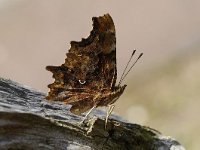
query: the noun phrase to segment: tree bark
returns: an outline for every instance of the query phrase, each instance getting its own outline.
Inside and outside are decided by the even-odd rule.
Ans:
[[[100,150],[98,149],[109,150],[113,149],[118,150],[184,150],[184,148],[175,140],[169,137],[164,136],[159,132],[153,129],[135,124],[132,124],[122,120],[120,116],[112,115],[108,121],[107,130],[104,129],[104,124],[105,112],[97,109],[94,109],[89,117],[81,125],[80,122],[83,118],[83,116],[77,116],[69,112],[70,106],[62,103],[44,100],[45,94],[28,87],[19,84],[10,80],[0,78],[0,150]]]

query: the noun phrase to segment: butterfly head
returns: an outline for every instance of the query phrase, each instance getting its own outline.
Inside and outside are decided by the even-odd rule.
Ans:
[[[120,86],[116,86],[114,91],[117,92],[121,93],[121,95],[124,91],[127,85],[121,85],[123,86],[118,85]]]

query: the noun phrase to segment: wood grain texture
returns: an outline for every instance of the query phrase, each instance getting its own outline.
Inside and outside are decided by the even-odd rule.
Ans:
[[[169,137],[165,137],[155,130],[150,128],[122,121],[121,117],[113,115],[110,117],[107,130],[104,130],[104,119],[105,112],[96,109],[90,114],[94,117],[88,118],[81,126],[79,123],[83,116],[77,116],[69,112],[70,106],[59,102],[49,101],[45,100],[45,94],[14,82],[13,81],[0,78],[0,149],[3,150],[94,150],[104,149],[107,150],[113,149],[118,150],[171,150],[175,149],[178,150],[184,150],[184,148],[175,140]]]

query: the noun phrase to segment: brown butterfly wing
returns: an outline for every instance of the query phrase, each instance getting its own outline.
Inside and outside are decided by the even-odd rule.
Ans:
[[[93,103],[91,101],[96,95],[91,91],[98,91],[105,88],[109,89],[113,89],[115,85],[117,75],[116,66],[116,43],[115,28],[111,15],[107,14],[100,17],[93,17],[93,29],[87,39],[83,39],[79,42],[71,41],[71,47],[66,55],[65,63],[60,66],[47,66],[47,70],[52,71],[55,82],[47,86],[51,89],[50,90],[46,98],[50,100],[58,100],[66,102],[64,103],[69,103],[73,105],[71,109],[74,113],[75,109],[80,111],[78,112],[83,112],[87,110],[93,106]],[[89,93],[91,97],[86,96],[87,94],[84,97],[84,93]]]

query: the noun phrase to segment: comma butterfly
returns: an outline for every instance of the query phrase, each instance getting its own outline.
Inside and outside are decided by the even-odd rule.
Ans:
[[[108,118],[114,107],[113,103],[119,98],[124,91],[126,85],[120,86],[121,82],[128,73],[132,67],[129,70],[125,75],[125,71],[129,63],[127,65],[121,78],[120,83],[116,85],[117,74],[116,61],[116,43],[115,28],[113,20],[109,14],[105,14],[104,16],[96,17],[92,17],[93,23],[93,29],[90,34],[86,39],[83,39],[79,42],[71,41],[71,47],[66,55],[65,63],[60,66],[48,66],[45,68],[53,73],[54,83],[48,85],[50,90],[46,99],[51,100],[57,101],[61,101],[67,104],[71,104],[72,106],[70,110],[73,113],[79,115],[84,112],[89,111],[88,114],[90,113],[93,108],[101,106],[110,106],[107,113],[106,122]],[[143,55],[141,53],[137,60]],[[133,56],[135,50],[132,55]]]

